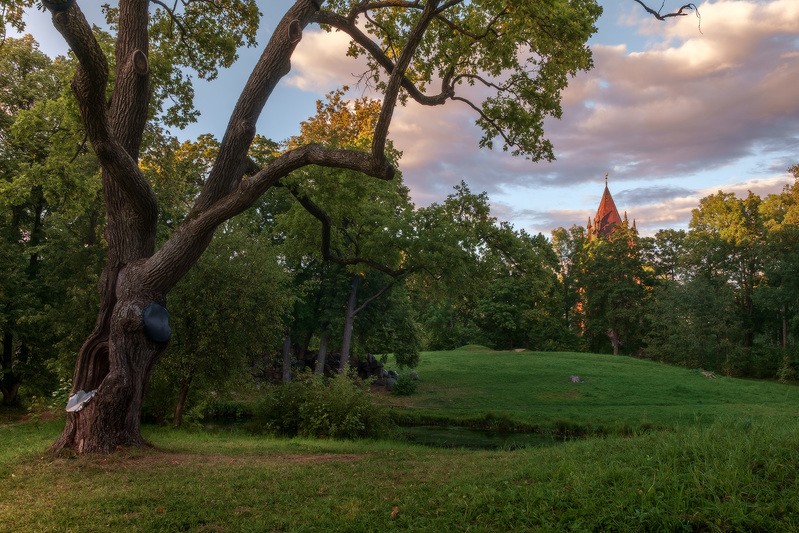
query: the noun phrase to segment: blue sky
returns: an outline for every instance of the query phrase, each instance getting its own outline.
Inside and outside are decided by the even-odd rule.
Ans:
[[[434,110],[411,106],[398,110],[389,135],[404,154],[399,165],[418,205],[442,200],[461,179],[476,192],[487,190],[495,215],[531,232],[549,234],[556,226],[584,225],[599,204],[606,171],[617,206],[636,220],[642,232],[649,235],[661,228],[687,226],[691,211],[702,197],[720,190],[767,195],[792,182],[785,169],[799,160],[799,9],[798,0],[720,1],[700,3],[701,23],[692,15],[660,23],[631,0],[600,1],[605,10],[591,43],[596,68],[575,78],[563,96],[564,114],[560,121],[547,121],[546,130],[555,147],[556,163],[533,163],[502,152],[477,149],[479,134],[470,111],[456,102]],[[314,113],[314,101],[341,84],[352,85],[361,65],[344,56],[347,39],[309,29],[294,56],[292,74],[276,89],[258,124],[259,132],[278,141],[298,132],[298,123]],[[189,138],[208,131],[220,137],[237,95],[260,51],[243,49],[240,61],[213,83],[199,82],[196,87],[200,121],[179,135]],[[66,51],[61,37],[53,31],[47,14],[37,13],[29,18],[28,29],[51,56]],[[274,24],[292,2],[288,0],[262,1],[264,15],[258,42],[263,46]],[[681,3],[666,1],[665,10]],[[87,15],[98,17],[87,4]]]

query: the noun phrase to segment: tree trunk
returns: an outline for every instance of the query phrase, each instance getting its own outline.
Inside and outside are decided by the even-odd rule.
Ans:
[[[175,409],[173,424],[176,428],[181,426],[182,422],[182,413],[183,413],[187,397],[193,378],[193,374],[188,375],[190,376],[184,378],[181,382],[178,400]]]
[[[329,326],[325,328],[320,339],[320,346],[314,370],[315,374],[320,375],[324,374],[325,363],[326,361],[326,356],[330,334]]]
[[[350,351],[356,311],[357,294],[360,278],[358,275],[352,277],[351,288],[346,311],[344,330],[342,340],[342,345],[339,372],[346,372],[349,365]]]
[[[283,383],[287,383],[291,381],[291,347],[292,343],[290,334],[286,333],[284,340],[282,352],[283,360],[283,366],[282,379]]]
[[[10,332],[4,332],[3,341],[3,348],[2,359],[0,359],[0,371],[3,373],[0,376],[0,391],[2,394],[2,404],[8,406],[16,404],[18,400],[18,393],[20,385],[20,381],[14,372],[13,334]]]
[[[100,311],[94,330],[80,350],[73,377],[72,395],[79,391],[96,393],[81,410],[68,413],[64,430],[51,449],[55,451],[71,449],[79,453],[108,453],[122,446],[132,446],[146,444],[140,432],[140,414],[142,402],[153,367],[166,347],[167,342],[153,342],[144,333],[143,310],[154,301],[164,306],[163,296],[145,293],[132,268],[117,270],[107,267],[103,274]]]
[[[782,310],[782,335],[781,344],[783,349],[787,349],[788,337],[788,328],[787,309],[785,305],[783,305]]]
[[[613,351],[613,355],[619,355],[620,349],[620,344],[621,344],[619,336],[618,331],[612,329],[608,331],[608,335],[612,344]]]

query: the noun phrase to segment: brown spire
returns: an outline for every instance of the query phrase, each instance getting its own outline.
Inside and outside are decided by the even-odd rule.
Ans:
[[[606,173],[605,177],[606,185],[594,221],[594,232],[597,236],[601,235],[606,236],[612,232],[614,226],[621,224],[622,220],[610,193],[607,183],[608,176]]]

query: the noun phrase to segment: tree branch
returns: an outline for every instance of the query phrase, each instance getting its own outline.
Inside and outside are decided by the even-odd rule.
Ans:
[[[290,70],[290,58],[302,35],[303,30],[311,20],[324,0],[297,0],[280,21],[243,89],[232,114],[222,140],[216,161],[203,189],[189,215],[189,219],[200,216],[203,211],[236,189],[247,166],[247,153],[256,131],[255,125],[266,102],[277,84]]]
[[[407,273],[401,275],[396,277],[393,277],[391,281],[385,285],[376,293],[365,300],[364,300],[362,304],[353,310],[353,315],[357,315],[367,307],[374,301],[381,297],[384,294],[395,286]]]
[[[684,12],[687,10],[694,11],[699,18],[699,12],[697,6],[692,3],[685,4],[678,9],[680,10],[665,14],[661,14],[663,7],[662,3],[660,10],[656,11],[648,6],[641,0],[633,0],[638,3],[649,13],[659,20],[666,21],[667,18],[687,15],[690,13]]]
[[[287,187],[291,193],[304,209],[322,223],[322,249],[323,259],[344,266],[363,264],[388,275],[394,278],[398,278],[407,274],[409,269],[393,269],[381,263],[367,258],[359,257],[346,258],[335,255],[331,252],[331,241],[332,221],[327,213],[311,199],[307,195],[299,193],[294,187]]]
[[[390,75],[395,71],[395,65],[377,44],[358,28],[354,22],[335,13],[320,10],[314,17],[313,22],[330,26],[346,33],[360,46]],[[403,76],[401,80],[401,85],[411,98],[422,105],[429,106],[443,105],[454,93],[452,87],[447,83],[442,83],[442,92],[437,95],[428,96],[421,92],[407,77]]]
[[[397,101],[403,79],[417,49],[420,44],[429,25],[436,15],[439,0],[428,0],[418,20],[409,33],[405,44],[387,83],[381,110],[374,131],[372,145],[372,156],[378,161],[385,159],[385,148],[389,127]]]
[[[367,153],[353,150],[326,148],[318,144],[308,144],[284,153],[259,170],[252,160],[247,158],[243,167],[251,177],[240,180],[238,188],[215,202],[192,219],[187,219],[157,252],[144,265],[142,278],[150,290],[166,292],[187,272],[207,246],[216,228],[222,223],[250,207],[266,192],[283,178],[292,172],[309,165],[318,165],[330,168],[340,168],[358,171],[375,178],[389,180],[393,178],[395,170],[390,164],[377,162]]]
[[[101,164],[108,174],[109,180],[107,186],[111,188],[119,187],[127,203],[129,203],[141,219],[155,219],[157,212],[156,200],[153,192],[137,165],[133,154],[118,139],[110,123],[105,95],[108,81],[108,64],[104,54],[94,36],[91,28],[77,5],[73,2],[66,10],[53,10],[53,25],[62,35],[78,60],[79,66],[72,81],[72,86],[88,136]],[[136,145],[134,153],[139,151]]]

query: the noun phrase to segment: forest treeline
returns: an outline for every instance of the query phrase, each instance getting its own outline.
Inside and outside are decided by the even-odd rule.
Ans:
[[[204,394],[246,382],[285,379],[303,363],[318,370],[363,359],[367,354],[394,353],[400,366],[415,366],[421,350],[443,350],[476,343],[499,349],[564,350],[620,353],[735,375],[792,380],[796,375],[799,289],[799,180],[779,194],[741,198],[721,191],[699,201],[687,230],[663,230],[644,238],[623,224],[607,238],[588,240],[584,227],[559,228],[549,237],[529,234],[491,216],[487,195],[457,183],[445,201],[415,208],[399,173],[392,181],[374,180],[340,168],[306,167],[288,178],[250,210],[219,227],[208,251],[168,297],[172,339],[153,376],[150,393],[180,417],[184,407]],[[2,340],[0,389],[5,405],[68,392],[75,357],[98,315],[97,290],[105,257],[104,214],[99,167],[87,142],[69,86],[76,65],[69,58],[48,59],[30,37],[7,38],[0,50],[0,296],[0,333]],[[170,134],[165,120],[148,128],[140,166],[157,195],[162,238],[185,219],[215,158],[220,143],[210,134],[185,142]],[[380,104],[366,99],[348,102],[340,91],[319,102],[316,115],[303,122],[298,137],[278,143],[257,136],[249,157],[263,164],[291,146],[309,142],[367,150]],[[402,154],[389,147],[389,157],[396,163]]]

